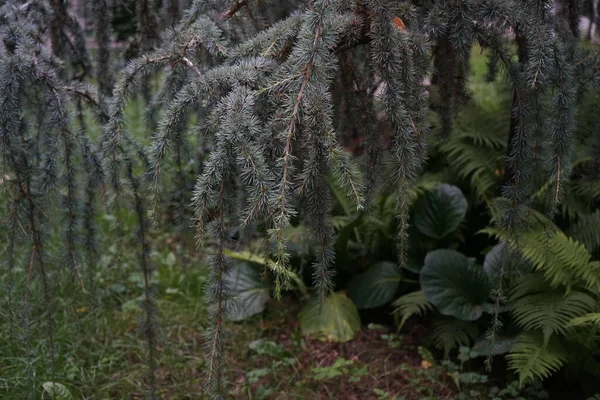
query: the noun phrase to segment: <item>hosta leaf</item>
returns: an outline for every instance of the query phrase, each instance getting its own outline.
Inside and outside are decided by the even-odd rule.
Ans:
[[[317,299],[311,299],[304,307],[299,315],[300,325],[303,334],[338,342],[345,342],[351,340],[360,329],[361,325],[359,314],[355,304],[342,292],[331,293],[321,304]]]
[[[495,246],[486,254],[483,265],[484,270],[488,276],[493,287],[498,287],[498,279],[501,269],[503,269],[503,284],[505,289],[513,282],[512,278],[518,276],[526,271],[530,270],[525,260],[512,258],[507,243],[505,242],[501,242]]]
[[[420,282],[424,295],[442,314],[455,317],[464,320],[474,320],[479,318],[487,305],[486,303],[491,291],[491,286],[487,276],[483,269],[465,256],[457,251],[445,249],[439,249],[428,253],[425,259],[425,264],[420,274]]]
[[[492,355],[499,355],[508,353],[516,342],[516,338],[513,337],[495,336],[493,350],[491,349],[492,345],[491,341],[488,335],[483,335],[476,341],[471,350],[471,354],[475,356],[479,356],[486,357],[490,354],[490,349]]]
[[[466,198],[458,187],[446,184],[440,184],[420,198],[415,207],[414,222],[416,228],[424,234],[434,239],[441,239],[456,230],[465,217],[468,205]]]
[[[390,262],[380,262],[371,266],[363,273],[355,276],[350,283],[347,291],[349,296],[360,309],[367,309],[381,306],[391,301],[395,294],[401,279],[398,266]]]
[[[268,291],[261,280],[257,271],[246,263],[241,263],[231,268],[225,279],[226,284],[231,291],[236,304],[228,312],[228,318],[233,321],[240,321],[262,312],[269,297]]]
[[[422,260],[418,262],[409,256],[406,261],[406,262],[402,267],[403,270],[407,270],[413,273],[418,275],[423,267],[423,265]]]
[[[509,252],[508,245],[504,242],[502,242],[493,247],[486,255],[485,257],[483,266],[484,270],[488,276],[490,281],[495,288],[498,284],[498,278],[501,270],[503,269],[504,273],[508,272],[508,265]]]

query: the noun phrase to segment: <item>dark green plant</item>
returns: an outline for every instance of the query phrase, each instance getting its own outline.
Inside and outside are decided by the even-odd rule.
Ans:
[[[541,232],[527,232],[532,213],[549,228],[551,216],[559,227],[577,220],[576,232],[594,252],[597,239],[583,222],[597,203],[597,152],[580,163],[573,161],[577,103],[588,87],[599,89],[598,52],[579,45],[576,23],[579,13],[572,0],[555,15],[549,1],[394,2],[389,0],[282,2],[264,7],[262,1],[194,1],[181,20],[176,1],[165,4],[167,30],[161,33],[154,1],[135,1],[136,34],[122,58],[129,60],[112,86],[107,5],[101,1],[95,8],[98,91],[76,81],[91,77],[85,37],[64,1],[8,1],[0,2],[0,105],[0,146],[3,189],[9,309],[14,317],[23,311],[24,336],[28,339],[34,316],[43,321],[52,367],[56,357],[53,336],[55,325],[54,291],[77,282],[83,296],[86,278],[93,283],[97,254],[93,224],[98,205],[108,203],[114,217],[116,254],[125,253],[123,208],[134,209],[140,271],[143,282],[143,334],[147,343],[149,397],[156,396],[154,358],[157,340],[150,245],[151,230],[161,227],[168,208],[182,237],[192,213],[198,247],[204,245],[211,271],[205,293],[212,310],[212,326],[207,331],[206,387],[212,396],[226,393],[222,379],[227,316],[235,314],[235,298],[265,300],[264,292],[257,298],[244,295],[230,253],[260,236],[265,276],[274,280],[274,297],[293,286],[295,276],[289,232],[302,225],[310,252],[313,298],[301,319],[320,322],[335,303],[350,314],[352,331],[359,325],[353,303],[341,292],[335,253],[354,241],[369,250],[379,245],[377,237],[395,237],[388,259],[366,261],[392,261],[398,269],[376,267],[394,281],[418,272],[425,298],[437,301],[440,312],[469,319],[491,310],[491,349],[502,326],[507,278],[514,274],[517,263],[501,263],[495,277],[469,298],[460,289],[461,301],[456,307],[442,307],[443,293],[426,285],[449,281],[436,267],[431,250],[465,244],[456,222],[464,219],[466,203],[450,185],[431,188],[431,181],[457,183],[440,177],[439,164],[454,162],[477,188],[476,196],[485,200],[492,232],[509,246],[505,260],[528,259],[549,284],[596,295],[596,264],[582,247],[558,233],[550,237],[553,262],[539,260]],[[451,140],[462,105],[468,104],[468,65],[474,42],[489,50],[491,72],[504,71],[512,96],[503,149],[496,138],[482,142],[492,154],[502,149],[503,168],[494,168],[497,158],[472,160],[480,135]],[[517,346],[524,355],[541,330],[542,346],[565,334],[563,318],[550,328],[521,321],[526,332]],[[335,178],[360,216],[345,215],[344,219],[331,219],[334,205],[330,176]],[[148,107],[148,123],[141,127],[127,125],[127,102],[140,94]],[[90,105],[103,129],[99,138],[87,130],[82,104]],[[563,363],[559,351],[541,359],[546,367],[525,373],[543,376]],[[460,256],[455,267],[471,280],[489,278]],[[567,315],[578,319],[592,312],[581,295],[576,300],[586,305]],[[363,138],[365,143],[352,150],[365,153],[364,159],[354,158],[345,146]],[[364,300],[363,306],[380,305],[392,292],[391,284],[382,298]],[[490,308],[481,301],[493,282],[497,284]],[[489,168],[502,171],[502,181],[492,189]],[[429,135],[432,125],[448,145],[439,144]],[[597,133],[582,135],[586,142],[598,146]],[[456,148],[467,141],[471,150],[458,157]],[[416,294],[414,311],[428,308]],[[461,338],[469,337],[469,325],[461,322]],[[440,128],[431,117],[429,103],[441,122]],[[569,261],[572,270],[564,270],[556,260]],[[323,333],[321,328],[309,323],[310,332]],[[435,329],[447,336],[447,323]],[[93,198],[106,193],[107,203]],[[377,193],[388,193],[378,205]],[[63,265],[72,279],[63,279]],[[515,34],[514,47],[506,32]],[[43,38],[50,33],[50,49]],[[184,210],[191,199],[193,210]]]

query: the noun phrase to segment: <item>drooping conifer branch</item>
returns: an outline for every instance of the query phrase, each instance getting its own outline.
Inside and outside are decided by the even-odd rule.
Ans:
[[[73,78],[80,80],[91,72],[91,64],[87,50],[84,32],[76,18],[70,14],[67,7],[68,2],[63,0],[50,0],[49,5],[51,10],[49,23],[50,29],[50,36],[52,43],[52,48],[53,52],[57,57],[71,61],[72,65],[82,70]]]
[[[147,217],[143,202],[139,179],[135,174],[133,170],[134,166],[132,161],[128,159],[126,161],[127,178],[131,186],[137,223],[136,235],[140,245],[138,252],[139,264],[142,275],[144,288],[143,299],[140,305],[144,313],[140,324],[147,348],[148,382],[150,399],[154,399],[156,395],[156,381],[155,372],[156,368],[157,324],[157,308],[154,299],[154,289],[151,283],[153,268],[150,258],[150,244],[148,240],[148,230],[146,217]]]
[[[305,165],[302,171],[298,191],[306,200],[305,209],[312,211],[306,214],[305,218],[312,244],[315,261],[313,265],[313,279],[315,291],[320,300],[324,300],[333,287],[334,264],[335,256],[332,243],[333,231],[329,218],[331,211],[331,195],[323,171],[327,171],[330,163],[329,147],[333,145],[330,135],[332,129],[330,104],[331,100],[324,87],[321,92],[312,91],[306,99],[304,128],[303,133],[309,140],[308,156],[305,161]]]
[[[435,4],[432,13],[435,19],[428,21],[429,28],[437,40],[433,50],[434,61],[432,83],[439,91],[439,98],[435,108],[439,113],[441,120],[440,132],[443,138],[448,138],[451,134],[454,119],[460,107],[466,103],[468,96],[466,85],[473,38],[473,28],[472,7],[471,3],[463,1],[452,1],[448,2],[439,2]]]
[[[401,267],[405,264],[408,246],[409,208],[412,201],[413,185],[424,157],[424,147],[427,122],[423,117],[426,113],[426,105],[423,100],[422,85],[423,73],[415,62],[415,48],[410,44],[410,33],[389,18],[390,3],[372,2],[370,6],[375,14],[373,20],[371,34],[373,38],[371,45],[373,63],[385,86],[377,105],[394,133],[392,153],[394,159],[393,174],[396,192],[398,216],[398,249],[399,263]]]
[[[288,269],[289,258],[286,247],[285,229],[296,212],[292,205],[293,181],[296,168],[294,164],[298,158],[293,144],[297,141],[302,144],[307,139],[296,136],[305,135],[302,131],[302,117],[307,98],[311,98],[311,91],[323,89],[322,85],[333,78],[334,66],[328,63],[325,56],[334,48],[336,40],[343,29],[346,22],[338,12],[335,5],[326,0],[316,2],[306,14],[306,19],[298,35],[298,44],[284,65],[283,71],[301,71],[289,77],[284,75],[280,81],[288,88],[284,104],[282,123],[284,128],[280,138],[283,147],[280,160],[281,176],[274,202],[273,228],[269,231],[270,237],[275,246],[275,267],[277,271],[284,271]],[[315,282],[321,293],[331,289],[327,273],[320,273]],[[278,274],[276,278],[276,296],[284,288],[289,288],[289,283],[285,274]],[[334,15],[339,17],[336,22]]]
[[[228,237],[223,206],[219,207],[217,219],[212,223],[211,232],[217,243],[216,252],[211,258],[210,263],[211,269],[210,282],[207,293],[207,298],[214,306],[212,327],[207,331],[208,361],[206,384],[206,390],[210,393],[216,395],[222,394],[223,390],[222,372],[223,356],[223,350],[226,333],[224,322],[226,315],[227,288],[225,284],[225,276],[227,272],[227,262],[224,252]],[[218,192],[219,200],[225,203],[225,180],[222,180]]]
[[[96,290],[95,282],[98,250],[97,235],[97,229],[95,221],[97,204],[96,198],[102,190],[101,189],[104,182],[104,172],[102,168],[102,162],[97,151],[92,146],[88,138],[81,136],[79,138],[80,145],[80,149],[84,162],[86,174],[83,209],[83,227],[85,234],[84,245],[88,275],[88,282],[89,292],[92,298],[92,305],[95,306]]]
[[[100,100],[104,97],[108,97],[111,95],[113,86],[113,75],[111,70],[110,53],[110,15],[108,5],[106,0],[98,0],[93,2],[93,9],[95,16],[95,34],[97,49],[96,74],[98,81],[98,91]]]
[[[64,145],[64,185],[66,192],[62,200],[62,204],[65,210],[65,228],[63,233],[65,242],[65,252],[63,256],[63,263],[69,266],[72,273],[73,278],[77,279],[83,292],[86,292],[78,254],[79,244],[79,219],[80,205],[77,196],[78,188],[76,184],[76,177],[77,171],[74,164],[75,148],[75,144],[70,132],[63,132],[62,138]]]

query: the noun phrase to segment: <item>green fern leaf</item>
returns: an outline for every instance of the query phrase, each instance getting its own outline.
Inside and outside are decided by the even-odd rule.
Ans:
[[[471,322],[457,319],[443,319],[435,323],[432,333],[435,347],[443,350],[446,358],[451,350],[460,346],[470,346],[475,340],[478,337],[479,331],[477,326]]]
[[[533,380],[537,378],[544,379],[561,368],[563,364],[568,358],[568,354],[560,344],[556,338],[551,339],[545,346],[543,337],[541,333],[526,332],[519,335],[516,343],[507,357],[509,364],[509,369],[513,370],[518,374],[520,385],[529,380]]]
[[[593,310],[598,306],[595,298],[583,292],[574,290],[567,293],[562,289],[556,289],[548,290],[544,282],[536,287],[532,282],[537,276],[529,276],[524,281],[517,284],[510,298],[513,305],[513,314],[517,323],[524,329],[528,331],[538,330],[542,332],[545,344],[550,339],[551,335],[556,334],[564,335],[569,327],[571,320],[584,315]]]
[[[433,310],[433,306],[426,298],[422,291],[418,291],[409,293],[400,297],[393,303],[395,316],[400,317],[400,320],[397,324],[399,329],[401,329],[409,318],[416,315],[424,315],[429,311]]]
[[[596,312],[597,313],[589,313],[585,315],[577,317],[572,319],[569,325],[572,326],[578,326],[590,324],[590,325],[594,325],[600,328],[600,313]]]
[[[453,172],[464,180],[469,180],[479,199],[489,201],[494,194],[495,189],[502,179],[501,168],[507,145],[506,133],[510,122],[510,96],[506,93],[499,93],[498,88],[492,87],[487,91],[483,90],[475,94],[471,104],[460,113],[456,120],[452,137],[440,144],[439,149],[445,156]]]
[[[572,286],[581,285],[595,292],[600,290],[600,262],[591,260],[591,255],[583,244],[568,237],[561,231],[549,233],[534,231],[522,234],[519,238],[519,247],[524,257],[531,262],[534,270],[542,272],[552,286]]]
[[[568,237],[563,232],[556,232],[550,240],[549,248],[553,255],[552,261],[547,263],[544,269],[545,276],[555,283],[573,282],[573,284],[582,283],[594,291],[600,291],[600,263],[596,262],[590,262],[591,256],[584,245]]]
[[[591,214],[582,215],[577,222],[570,227],[568,234],[574,239],[584,244],[589,252],[592,253],[598,249],[600,249],[600,229],[597,228],[600,226],[600,210],[595,210],[597,211]]]

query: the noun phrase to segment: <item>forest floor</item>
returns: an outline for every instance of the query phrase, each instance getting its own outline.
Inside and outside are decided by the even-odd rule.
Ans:
[[[270,300],[264,312],[241,322],[229,322],[227,326],[230,336],[225,347],[226,359],[223,369],[229,398],[242,399],[316,399],[439,400],[456,398],[456,388],[446,370],[420,352],[420,340],[424,335],[424,328],[415,325],[402,334],[396,334],[392,327],[371,324],[363,327],[354,339],[343,344],[309,339],[301,335],[297,318],[302,304],[293,296],[287,296],[280,300]],[[156,386],[163,399],[201,399],[206,364],[204,358],[204,331],[210,322],[201,292],[201,287],[206,277],[206,267],[202,266],[184,273],[173,260],[171,253],[161,258],[165,263],[156,272],[157,301],[160,315],[158,326],[160,333],[157,357]],[[146,373],[143,336],[136,329],[141,312],[128,301],[113,310],[105,328],[108,334],[102,343],[93,344],[96,353],[113,354],[112,358],[119,360],[99,380],[109,398],[145,398],[143,389]],[[135,283],[138,279],[136,271],[125,282]]]
[[[452,399],[456,394],[451,380],[442,370],[423,358],[418,351],[422,330],[416,325],[410,333],[402,335],[395,334],[387,327],[372,324],[363,328],[353,340],[345,343],[334,343],[308,339],[301,337],[296,316],[300,308],[295,301],[287,299],[281,302],[272,302],[265,316],[260,319],[232,326],[232,340],[237,344],[228,358],[230,363],[228,377],[234,390],[232,394],[237,398],[302,399],[308,398],[357,400],[362,399]]]
[[[265,312],[246,321],[227,324],[231,335],[226,346],[225,382],[230,398],[243,399],[317,399],[438,400],[455,398],[457,394],[452,380],[443,368],[424,358],[419,351],[420,340],[424,333],[422,328],[415,326],[406,334],[396,334],[388,327],[377,325],[364,326],[354,339],[343,344],[309,339],[301,335],[297,319],[300,306],[294,298],[285,298],[279,301],[271,300]],[[185,306],[176,308],[172,300],[159,299],[159,304],[171,303],[162,313],[164,318],[161,327],[167,334],[160,349],[156,385],[163,398],[173,399],[186,398],[200,398],[205,368],[203,357],[203,333],[188,318],[199,313],[193,310],[186,317]],[[142,361],[137,350],[130,353],[124,348],[123,357],[134,362],[128,366],[123,366],[123,374],[129,376],[113,377],[142,387],[142,376],[132,380],[131,371],[144,371],[143,364],[136,368],[134,364]],[[112,395],[123,398],[122,387]],[[138,343],[133,349],[139,349],[142,343]],[[120,318],[131,321],[121,313]],[[141,399],[144,393],[138,392]],[[178,312],[169,311],[178,308]],[[127,330],[135,329],[131,325]]]

